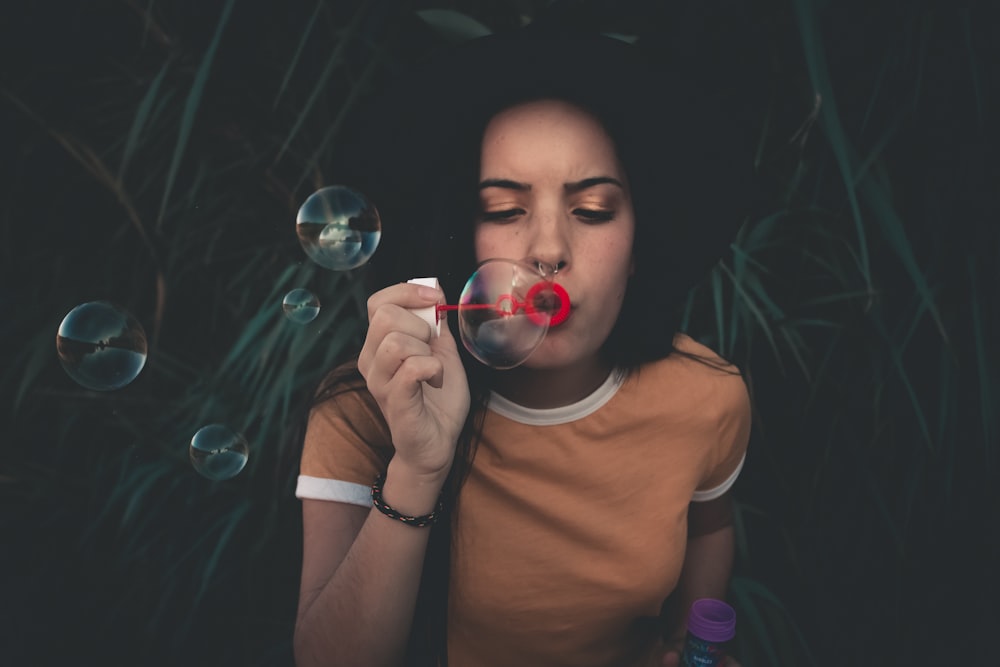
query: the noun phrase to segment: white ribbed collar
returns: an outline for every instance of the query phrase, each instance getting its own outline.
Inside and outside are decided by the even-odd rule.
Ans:
[[[613,369],[606,380],[588,396],[572,404],[549,409],[528,408],[515,403],[492,391],[488,403],[488,409],[504,417],[526,425],[543,426],[569,423],[583,418],[598,410],[615,395],[624,382],[624,374]]]

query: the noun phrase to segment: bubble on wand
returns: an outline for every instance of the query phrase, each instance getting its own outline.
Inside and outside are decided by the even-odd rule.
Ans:
[[[550,325],[564,319],[569,309],[569,300],[564,289],[532,265],[507,259],[492,259],[483,262],[467,282],[456,305],[437,305],[435,315],[439,320],[446,311],[457,311],[461,341],[471,355],[484,364],[497,369],[507,369],[515,367],[527,360],[544,339]]]

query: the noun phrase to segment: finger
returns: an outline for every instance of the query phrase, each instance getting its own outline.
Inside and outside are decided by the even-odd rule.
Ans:
[[[398,424],[413,424],[412,419],[422,420],[428,408],[426,402],[425,383],[435,382],[440,386],[443,373],[441,361],[433,357],[410,357],[403,362],[393,377],[381,389],[381,396],[376,397],[391,429]],[[409,435],[414,435],[411,428]]]
[[[445,297],[441,290],[422,285],[407,283],[401,283],[382,289],[370,296],[367,302],[369,322],[377,310],[385,304],[394,304],[408,309],[425,308],[431,305],[445,302]]]
[[[661,663],[662,667],[679,667],[680,661],[680,656],[678,652],[673,650],[665,652]]]
[[[385,403],[390,410],[420,407],[417,403],[423,403],[423,390],[422,385],[426,383],[440,387],[443,380],[443,366],[440,360],[430,356],[411,356],[404,360],[390,380],[384,385]]]
[[[365,376],[369,389],[375,397],[379,398],[381,388],[391,382],[401,368],[409,359],[422,357],[433,358],[431,349],[427,342],[402,331],[391,331],[379,341],[377,346],[369,355]],[[437,373],[431,373],[432,378]]]
[[[394,331],[403,333],[426,342],[430,341],[432,335],[431,326],[411,310],[395,304],[384,304],[374,313],[369,324],[368,337],[372,337],[377,340]]]
[[[395,304],[387,303],[382,305],[372,314],[365,340],[358,361],[359,369],[364,377],[368,377],[369,370],[385,339],[391,334],[397,334],[409,337],[424,343],[429,342],[432,336],[429,325],[409,310]]]
[[[438,335],[432,336],[429,342],[432,348],[436,351],[443,351],[457,356],[458,353],[456,340],[447,321],[443,319],[440,324]]]

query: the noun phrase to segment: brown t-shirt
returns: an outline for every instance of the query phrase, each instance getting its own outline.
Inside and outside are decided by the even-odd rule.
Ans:
[[[638,620],[657,616],[664,600],[677,583],[684,557],[688,503],[718,497],[733,484],[742,464],[750,432],[750,406],[745,384],[733,368],[719,369],[674,354],[667,359],[647,364],[621,381],[614,373],[597,391],[576,404],[552,410],[529,410],[495,395],[491,399],[476,457],[461,495],[453,550],[449,608],[448,648],[450,664],[466,666],[515,665],[637,665],[647,658],[653,636]],[[339,400],[323,403],[313,412],[304,447],[297,496],[370,505],[369,486],[391,459],[392,448],[383,419],[371,411],[371,397],[342,395]],[[715,354],[683,334],[674,340],[677,348],[713,359]]]

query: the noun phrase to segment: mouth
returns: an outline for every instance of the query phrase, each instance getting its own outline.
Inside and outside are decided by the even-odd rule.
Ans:
[[[572,305],[568,292],[558,283],[539,282],[528,292],[527,299],[529,303],[529,315],[540,324],[545,322],[544,316],[548,315],[548,327],[555,327],[565,322],[571,313]]]
[[[553,302],[549,310],[552,314],[549,324],[550,327],[556,327],[564,323],[568,318],[570,314],[572,305],[567,291],[559,283],[552,283],[553,293],[552,298]]]

